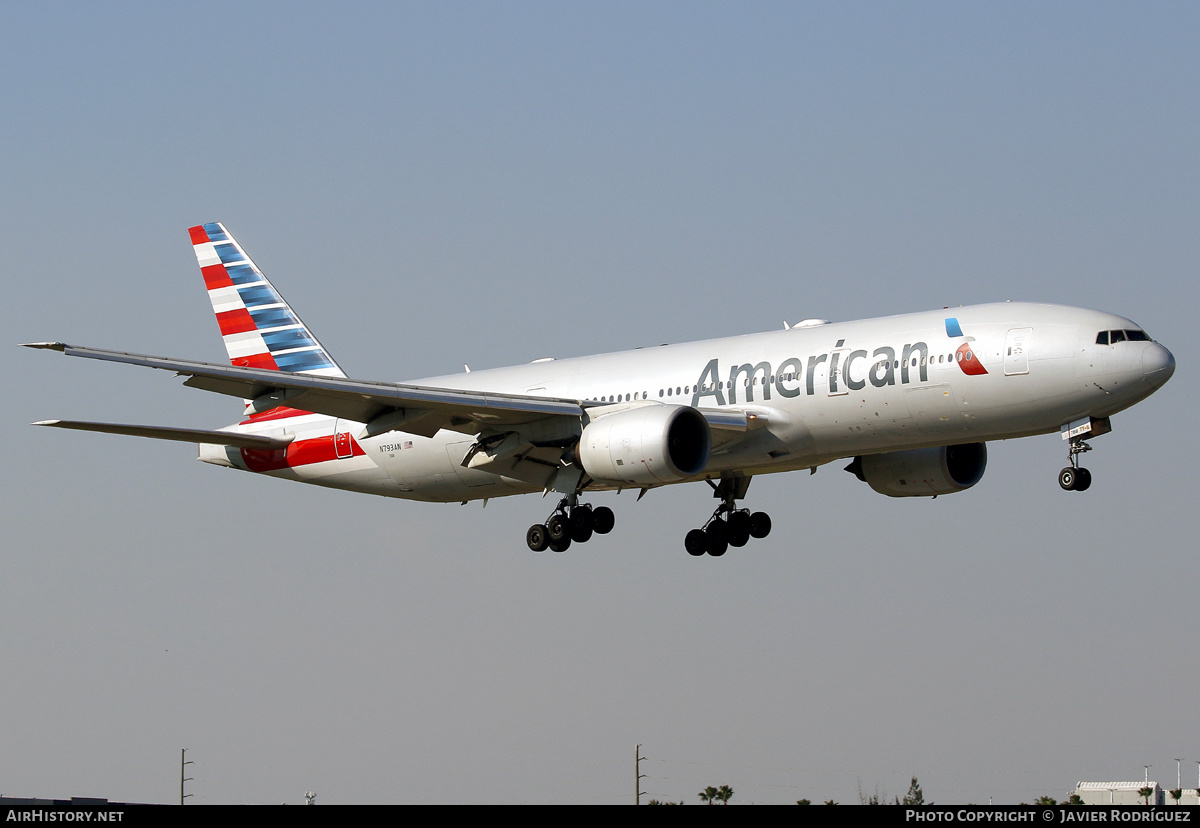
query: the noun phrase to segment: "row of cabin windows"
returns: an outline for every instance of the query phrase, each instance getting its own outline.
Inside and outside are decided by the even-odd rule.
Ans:
[[[973,354],[969,350],[965,354],[961,353],[938,356],[935,361],[933,357],[911,358],[911,367],[941,364],[973,359]],[[743,386],[772,384],[782,381],[797,381],[800,375],[791,372],[779,375],[747,377],[743,382]],[[648,392],[644,391],[639,393],[630,393],[589,398],[592,402],[625,402],[648,399]],[[692,393],[693,385],[659,389],[658,398],[688,395]],[[732,381],[728,382],[723,381],[716,384],[720,390],[732,389]],[[708,393],[716,389],[710,384],[702,389]],[[893,368],[899,369],[901,361],[897,360],[893,362]],[[1139,331],[1131,333],[1143,333]]]
[[[1142,330],[1132,329],[1134,330],[1121,330],[1103,331],[1098,334],[1096,340],[1096,344],[1109,345],[1124,341],[1151,341],[1149,336]]]

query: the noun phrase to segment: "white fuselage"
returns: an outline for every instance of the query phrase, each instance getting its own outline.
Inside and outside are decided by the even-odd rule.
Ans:
[[[715,440],[709,462],[697,479],[733,472],[750,475],[812,467],[845,457],[1052,433],[1083,417],[1107,417],[1147,397],[1170,377],[1175,363],[1167,350],[1153,341],[1122,341],[1110,346],[1096,343],[1100,331],[1138,329],[1129,319],[1102,312],[1046,304],[1004,303],[933,311],[852,322],[816,324],[763,333],[419,379],[412,385],[583,400],[594,413],[602,405],[684,405],[706,410],[736,409],[753,415],[754,429],[735,440]],[[358,439],[364,425],[319,414],[285,414],[242,422],[237,431],[294,438],[296,460],[281,468],[248,466],[245,451],[201,446],[201,459],[312,483],[416,500],[461,501],[541,490],[536,484],[462,466],[474,437],[444,429],[430,438],[396,431]],[[303,445],[311,447],[310,462],[301,462]]]

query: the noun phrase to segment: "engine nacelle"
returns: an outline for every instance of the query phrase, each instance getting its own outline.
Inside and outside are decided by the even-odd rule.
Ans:
[[[876,492],[893,497],[932,496],[957,492],[970,488],[982,478],[986,465],[986,443],[970,443],[936,448],[906,450],[857,457],[846,469],[870,485]]]
[[[652,404],[626,408],[597,416],[583,429],[577,449],[577,458],[584,471],[594,479],[633,485],[648,486],[677,482],[700,473],[707,465],[711,449],[711,436],[707,421],[697,410],[684,406]]]

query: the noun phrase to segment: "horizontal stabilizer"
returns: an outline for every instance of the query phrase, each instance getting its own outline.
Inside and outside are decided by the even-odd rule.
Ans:
[[[234,446],[240,448],[263,449],[283,449],[290,443],[291,439],[281,439],[216,430],[202,430],[155,426],[58,420],[46,420],[32,423],[32,425],[126,435],[193,443]]]

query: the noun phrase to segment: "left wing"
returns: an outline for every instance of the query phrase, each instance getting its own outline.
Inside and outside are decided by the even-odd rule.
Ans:
[[[212,364],[75,346],[57,342],[27,343],[25,347],[53,350],[74,356],[168,370],[186,378],[184,385],[251,401],[251,408],[261,411],[283,405],[306,411],[365,423],[364,437],[396,429],[431,437],[443,428],[473,435],[484,429],[525,424],[546,418],[569,417],[578,422],[583,413],[583,404],[576,400],[437,388]]]

